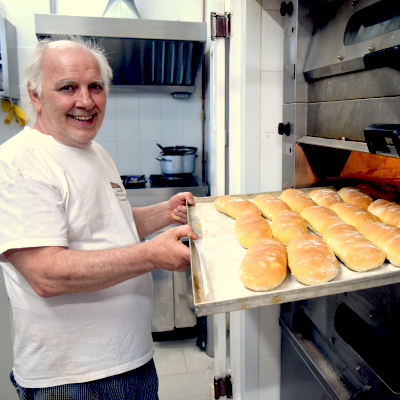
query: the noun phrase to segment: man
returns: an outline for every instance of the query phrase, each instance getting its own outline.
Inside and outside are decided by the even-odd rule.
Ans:
[[[151,334],[151,305],[152,291],[151,270],[186,271],[189,267],[190,251],[179,239],[185,236],[199,238],[188,225],[172,228],[144,243],[139,243],[140,239],[178,220],[186,224],[186,201],[193,205],[193,196],[189,193],[181,193],[160,204],[138,208],[130,208],[117,169],[108,154],[94,140],[104,118],[108,87],[112,73],[101,51],[77,39],[40,42],[29,60],[27,70],[27,85],[30,98],[38,117],[32,128],[28,127],[0,147],[0,260],[12,309],[15,330],[14,365],[11,379],[22,399],[157,399],[158,382],[152,358],[154,351]]]

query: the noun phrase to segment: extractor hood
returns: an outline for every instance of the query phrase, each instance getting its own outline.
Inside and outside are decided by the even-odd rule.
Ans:
[[[36,36],[40,39],[56,34],[78,35],[87,38],[91,38],[101,43],[105,50],[114,74],[111,90],[125,90],[147,92],[159,92],[170,93],[177,98],[187,98],[195,91],[199,73],[205,49],[207,28],[205,23],[151,20],[127,18],[93,17],[82,17],[52,14],[35,14],[35,28]]]

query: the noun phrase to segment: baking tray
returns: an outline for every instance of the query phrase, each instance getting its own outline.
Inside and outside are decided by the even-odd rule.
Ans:
[[[188,207],[188,223],[200,237],[195,241],[190,239],[191,263],[193,285],[194,307],[197,316],[202,316],[283,303],[387,285],[400,282],[400,268],[394,266],[387,262],[377,269],[365,272],[353,272],[339,262],[339,272],[335,278],[329,282],[312,286],[307,286],[300,283],[293,277],[289,271],[283,283],[276,289],[266,292],[257,292],[246,289],[240,280],[238,272],[241,261],[247,251],[240,244],[237,239],[234,228],[235,220],[217,211],[213,204],[217,197],[195,198],[195,205]],[[236,195],[250,200],[260,194],[269,194],[279,197],[282,191],[240,195]],[[299,189],[308,194],[313,189]]]

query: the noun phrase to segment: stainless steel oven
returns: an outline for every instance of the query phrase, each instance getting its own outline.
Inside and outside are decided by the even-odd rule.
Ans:
[[[375,197],[380,197],[399,202],[400,198],[400,2],[385,0],[297,0],[282,2],[281,13],[284,17],[284,92],[283,119],[278,131],[283,135],[283,187],[333,186],[338,189],[347,185],[362,187]],[[396,362],[400,355],[400,286],[397,284],[284,304],[281,311],[282,345],[281,400],[350,399],[400,399],[399,369]]]

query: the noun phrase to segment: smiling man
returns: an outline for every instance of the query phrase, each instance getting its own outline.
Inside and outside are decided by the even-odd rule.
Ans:
[[[186,202],[193,205],[193,196],[189,193],[181,193],[162,203],[138,208],[130,207],[118,172],[110,157],[94,139],[102,124],[112,72],[101,49],[78,38],[69,40],[46,40],[39,43],[28,62],[26,73],[29,96],[37,114],[36,122],[0,146],[0,264],[3,270],[7,292],[12,306],[15,335],[14,364],[11,379],[21,399],[100,400],[157,399],[158,380],[153,361],[154,350],[151,333],[152,287],[151,270],[185,271],[189,268],[190,250],[179,240],[185,236],[199,238],[186,223]],[[179,220],[182,225],[167,230],[151,240],[141,243],[141,239]]]
[[[37,120],[33,128],[47,135],[51,135],[55,138],[69,145],[80,147],[90,145],[100,128],[104,118],[106,102],[105,82],[102,77],[98,62],[89,50],[74,42],[58,41],[49,44],[48,49],[43,56],[42,65],[42,73],[45,78],[43,82],[41,96],[35,91],[29,88],[29,95],[37,114]]]

